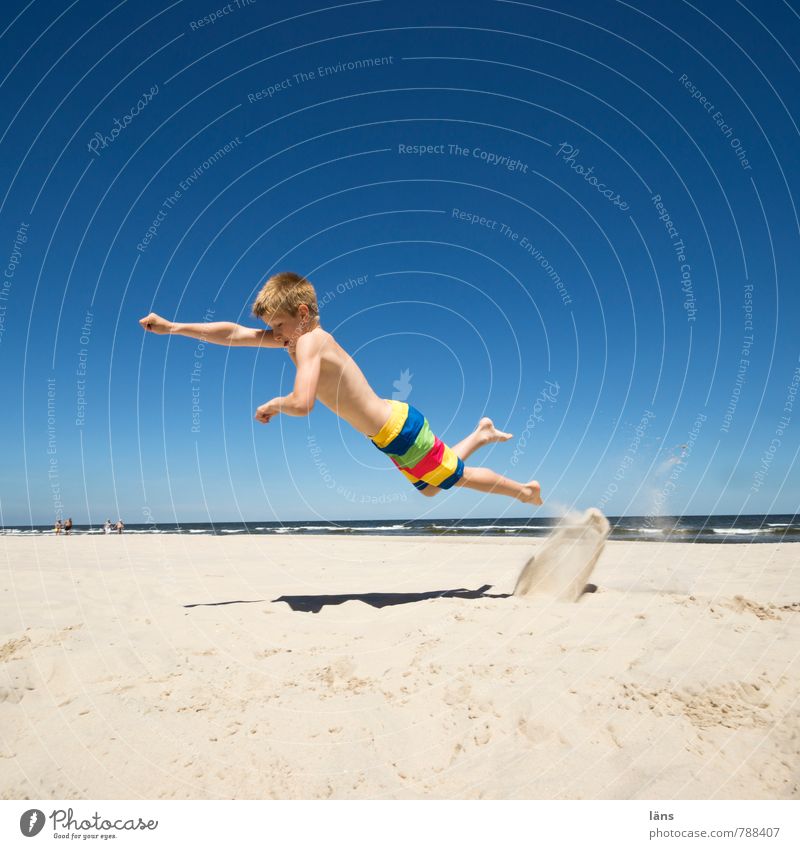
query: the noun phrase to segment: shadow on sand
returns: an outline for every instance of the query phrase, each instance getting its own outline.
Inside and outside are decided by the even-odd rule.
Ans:
[[[293,611],[318,613],[324,606],[341,604],[348,601],[359,601],[377,608],[411,603],[440,598],[460,598],[469,599],[492,598],[509,598],[509,593],[495,594],[487,593],[493,585],[484,585],[477,590],[456,589],[415,593],[356,593],[332,595],[314,595],[282,596],[273,600],[273,603],[286,602]]]
[[[232,604],[237,604],[260,603],[266,601],[263,599],[259,599],[255,600],[235,600],[216,602],[187,604],[182,606],[185,608],[191,608],[203,606],[220,606]]]
[[[286,602],[293,611],[319,613],[324,606],[341,604],[347,601],[360,601],[379,609],[388,606],[399,605],[440,598],[456,598],[471,599],[492,598],[503,599],[512,597],[512,593],[488,593],[493,585],[484,585],[477,590],[457,589],[416,593],[353,593],[349,594],[284,596],[274,599],[271,603]],[[263,603],[264,599],[255,600],[237,600],[203,603],[185,604],[183,608],[192,608],[204,606],[220,606],[234,604]],[[583,594],[597,592],[597,586],[588,583],[583,590]]]

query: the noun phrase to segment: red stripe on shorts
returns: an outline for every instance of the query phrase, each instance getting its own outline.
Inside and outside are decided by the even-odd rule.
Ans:
[[[407,470],[416,477],[421,479],[423,475],[437,469],[442,463],[444,452],[446,447],[439,437],[435,437],[434,445],[430,450],[413,468]]]

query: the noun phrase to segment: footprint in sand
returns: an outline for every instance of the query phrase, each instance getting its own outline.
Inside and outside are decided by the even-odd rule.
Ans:
[[[601,511],[591,507],[582,516],[570,515],[563,519],[523,568],[517,580],[514,592],[514,596],[537,597],[542,596],[561,601],[577,601],[585,589],[587,581],[603,550],[606,539],[610,532],[610,524]]]

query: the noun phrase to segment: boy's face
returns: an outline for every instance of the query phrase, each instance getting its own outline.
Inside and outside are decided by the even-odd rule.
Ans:
[[[283,346],[291,349],[295,347],[298,338],[310,326],[308,308],[305,304],[300,304],[297,313],[294,317],[285,312],[279,312],[274,314],[268,324],[272,328],[275,340],[283,344]]]

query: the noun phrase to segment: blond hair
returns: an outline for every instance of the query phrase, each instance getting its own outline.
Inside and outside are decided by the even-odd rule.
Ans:
[[[294,317],[300,304],[307,304],[310,316],[315,317],[319,314],[316,292],[312,284],[302,276],[293,272],[281,272],[270,277],[261,289],[252,306],[253,314],[268,323],[275,314],[281,312],[287,313]]]

